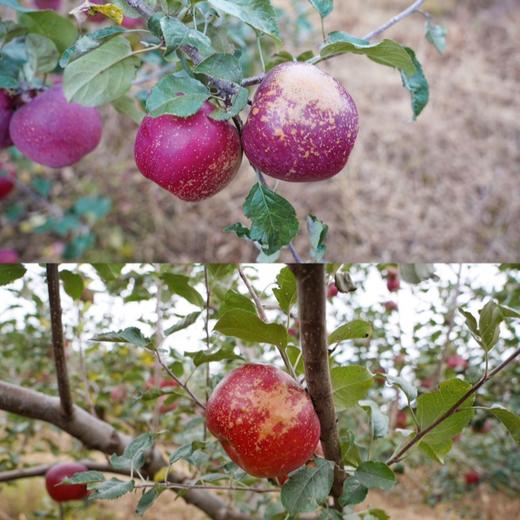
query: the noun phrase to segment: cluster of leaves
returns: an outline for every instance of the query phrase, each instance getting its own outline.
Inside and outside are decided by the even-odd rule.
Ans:
[[[91,8],[104,14],[114,24],[97,30],[80,34],[71,19],[52,11],[40,11],[23,7],[15,0],[2,0],[0,3],[17,11],[19,19],[0,23],[0,87],[19,92],[43,88],[46,73],[63,73],[63,86],[67,100],[90,106],[112,105],[139,123],[146,112],[155,117],[165,114],[187,117],[197,112],[205,101],[210,100],[216,105],[211,117],[221,121],[236,118],[247,107],[250,93],[244,75],[251,70],[251,62],[263,61],[262,54],[251,56],[250,47],[254,39],[274,51],[264,67],[266,71],[278,64],[288,61],[303,61],[315,64],[332,57],[347,53],[364,55],[374,62],[397,69],[401,75],[403,84],[411,93],[414,118],[418,116],[428,102],[428,83],[413,50],[389,38],[375,44],[343,32],[323,33],[323,41],[317,50],[306,50],[295,57],[284,48],[278,21],[289,17],[273,7],[270,0],[243,1],[211,0],[200,2],[172,0],[153,9],[146,3],[142,4],[150,14],[143,29],[127,30],[120,26],[123,16],[137,17],[141,14],[122,0]],[[260,181],[251,190],[243,205],[244,214],[251,222],[250,228],[237,223],[225,229],[256,244],[260,251],[259,260],[273,260],[299,234],[300,224],[291,203]],[[311,214],[307,220],[312,257],[320,262],[324,256],[328,227]],[[128,95],[142,65],[146,68],[159,69],[159,79],[150,91]],[[426,36],[442,53],[445,45],[445,30],[428,20]],[[310,1],[323,20],[333,12],[333,1]],[[297,21],[291,20],[289,30],[309,23],[300,6]],[[50,227],[63,229],[61,225],[50,223]]]

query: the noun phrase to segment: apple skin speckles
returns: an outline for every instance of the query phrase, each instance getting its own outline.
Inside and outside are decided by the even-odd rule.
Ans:
[[[256,92],[248,119],[243,129],[242,140],[245,154],[253,165],[268,175],[288,182],[305,182],[325,180],[339,173],[346,164],[355,142],[358,131],[358,113],[353,99],[339,82],[315,66],[309,64],[288,62],[277,66],[269,72]]]
[[[218,438],[230,458],[251,475],[272,478],[290,473],[304,464],[311,458],[318,444],[320,435],[320,424],[310,399],[304,390],[287,374],[276,367],[260,364],[246,364],[228,374],[216,387],[208,402],[206,410],[206,420],[209,431]]]
[[[186,119],[170,115],[163,115],[155,118],[148,116],[143,119],[137,133],[134,149],[136,164],[143,175],[182,200],[194,202],[213,196],[227,186],[238,172],[242,158],[242,153],[238,131],[228,122],[214,120],[208,116],[216,108],[207,101],[196,114]]]

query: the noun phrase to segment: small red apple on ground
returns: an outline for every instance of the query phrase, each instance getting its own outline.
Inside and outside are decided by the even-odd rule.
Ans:
[[[33,0],[34,5],[39,9],[42,10],[50,10],[59,11],[59,10],[61,6],[61,0]]]
[[[454,370],[459,371],[464,371],[468,366],[468,362],[466,359],[459,355],[452,355],[454,356],[449,356],[446,361],[448,367]]]
[[[334,297],[338,295],[339,291],[335,283],[331,283],[328,285],[327,292],[327,298],[330,300],[334,298]]]
[[[18,263],[20,259],[18,254],[15,250],[11,249],[0,249],[0,264],[7,264]]]
[[[228,374],[216,387],[207,403],[206,418],[208,429],[221,443],[224,449],[233,461],[253,476],[273,478],[286,475],[306,463],[312,456],[317,446],[320,435],[320,424],[309,396],[290,376],[276,367],[260,364],[246,364]]]
[[[59,502],[63,502],[84,499],[88,494],[87,486],[84,484],[65,484],[61,485],[62,480],[68,477],[71,477],[77,473],[89,470],[84,464],[75,463],[63,463],[52,466],[45,475],[45,481],[47,492],[54,501]]]
[[[14,102],[12,97],[9,93],[4,90],[0,90],[0,149],[7,148],[13,144],[9,133],[9,125],[13,114],[15,109]]]
[[[214,120],[208,116],[216,108],[207,101],[196,114],[187,118],[183,118],[170,115],[163,115],[155,118],[148,116],[144,118],[137,132],[134,151],[136,164],[143,175],[183,200],[190,201],[199,201],[214,195],[228,185],[238,171],[242,158],[242,154],[238,132],[229,122]]]
[[[466,472],[464,476],[465,482],[468,485],[478,485],[480,482],[480,475],[477,471],[473,470],[469,470],[471,471]]]
[[[0,200],[5,198],[14,190],[15,186],[15,176],[14,171],[6,169],[4,164],[0,162]]]
[[[332,77],[312,64],[288,62],[277,66],[268,73],[256,92],[248,119],[243,129],[242,138],[245,153],[252,164],[268,175],[285,181],[296,182],[320,181],[334,176],[344,168],[354,145],[358,131],[358,114],[354,101],[342,85]]]
[[[398,310],[398,305],[396,302],[392,301],[388,301],[384,303],[385,310],[388,312],[393,312]]]
[[[399,410],[396,416],[396,420],[395,424],[396,428],[406,429],[408,426],[408,415],[406,411],[407,410]]]
[[[22,153],[35,162],[50,167],[57,168],[72,165],[96,148],[101,139],[102,123],[98,111],[94,108],[67,102],[61,85],[55,85],[16,111],[11,119],[10,126],[10,134],[14,144]]]

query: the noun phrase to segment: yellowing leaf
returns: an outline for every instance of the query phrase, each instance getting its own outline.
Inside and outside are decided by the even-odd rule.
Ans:
[[[89,15],[94,15],[99,13],[120,25],[122,23],[124,16],[122,8],[110,3],[100,5],[91,5],[88,10]]]

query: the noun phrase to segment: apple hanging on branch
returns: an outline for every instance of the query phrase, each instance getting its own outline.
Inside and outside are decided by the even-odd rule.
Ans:
[[[61,484],[65,478],[71,477],[78,473],[83,472],[89,469],[82,464],[76,463],[62,463],[52,466],[45,475],[45,483],[48,494],[53,500],[60,503],[70,501],[81,500],[87,497],[89,493],[85,484]]]

